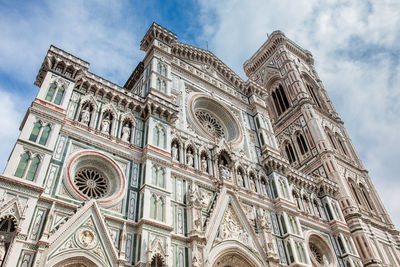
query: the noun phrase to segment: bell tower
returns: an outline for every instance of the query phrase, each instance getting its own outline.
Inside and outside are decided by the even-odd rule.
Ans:
[[[244,70],[249,79],[257,83],[264,88],[270,117],[273,125],[273,130],[280,147],[281,155],[286,158],[291,166],[304,173],[312,176],[324,183],[335,183],[339,189],[339,193],[335,196],[331,196],[322,191],[319,196],[322,202],[331,203],[331,199],[337,199],[364,264],[371,266],[381,266],[382,258],[380,253],[382,240],[376,237],[377,232],[385,232],[387,236],[385,241],[398,245],[398,234],[393,225],[349,137],[342,121],[338,115],[315,69],[313,55],[308,51],[303,49],[288,38],[280,31],[274,31],[268,39],[252,57],[244,63]]]

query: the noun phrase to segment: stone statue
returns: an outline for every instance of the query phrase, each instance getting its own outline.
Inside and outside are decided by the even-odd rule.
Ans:
[[[126,142],[129,142],[130,137],[131,133],[131,130],[127,122],[124,127],[122,129],[122,140]]]
[[[4,257],[5,257],[6,251],[5,244],[4,240],[5,238],[2,234],[0,237],[0,266],[2,265]]]
[[[173,159],[174,160],[178,161],[178,148],[176,143],[174,143],[171,149],[171,155]]]
[[[193,163],[194,163],[193,159],[193,155],[191,150],[188,150],[187,153],[187,163],[188,165],[193,167]]]
[[[82,110],[81,115],[81,123],[89,126],[90,118],[90,114],[89,109],[87,106],[86,108]]]
[[[238,184],[239,186],[243,186],[243,177],[241,173],[242,172],[237,172],[237,176]]]
[[[109,134],[110,127],[110,123],[109,116],[107,116],[104,119],[103,118],[101,131],[102,133]]]
[[[207,172],[207,161],[205,157],[206,156],[202,156],[201,163],[202,171]]]
[[[249,181],[250,185],[250,189],[255,192],[256,192],[256,188],[255,184],[254,179],[250,178]]]
[[[228,168],[226,168],[228,167],[222,164],[220,164],[219,167],[221,176],[224,178],[229,179],[230,177],[230,173]]]

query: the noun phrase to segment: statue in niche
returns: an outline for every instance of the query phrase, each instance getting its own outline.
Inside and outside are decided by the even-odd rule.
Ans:
[[[129,126],[128,122],[127,122],[122,129],[122,140],[126,142],[129,142],[130,137],[131,133],[131,130]]]
[[[207,172],[207,161],[204,155],[203,155],[201,160],[201,164],[202,170],[203,172]]]
[[[4,239],[6,238],[2,235],[0,237],[0,266],[2,265],[3,261],[4,258],[6,253],[5,243]]]
[[[102,126],[101,131],[102,133],[109,134],[110,126],[110,122],[109,115],[105,116],[105,117],[102,122]]]
[[[256,192],[256,188],[254,180],[251,176],[249,179],[250,187],[250,189],[255,192]]]
[[[238,185],[241,186],[243,186],[243,177],[240,171],[238,171],[237,174]]]
[[[228,179],[230,178],[230,174],[226,161],[223,159],[220,160],[219,168],[221,176],[222,177]]]
[[[176,143],[174,143],[171,149],[171,155],[173,159],[174,160],[178,161],[178,147]]]
[[[85,125],[89,125],[90,119],[90,113],[89,108],[88,106],[84,108],[81,113],[81,123]]]
[[[187,163],[188,165],[193,167],[193,163],[194,163],[193,159],[193,155],[191,150],[189,149],[187,152]]]

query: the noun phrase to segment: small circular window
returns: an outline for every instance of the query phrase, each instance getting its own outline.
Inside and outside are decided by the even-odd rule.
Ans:
[[[95,151],[80,151],[71,156],[68,163],[64,178],[64,183],[73,197],[83,201],[91,199],[98,199],[100,205],[111,206],[122,199],[125,188],[125,179],[122,171],[117,163],[110,157],[102,153]]]
[[[109,189],[109,183],[108,179],[104,175],[104,174],[94,169],[88,168],[84,168],[75,173],[74,183],[78,190],[83,194],[89,198],[102,198],[108,193]]]

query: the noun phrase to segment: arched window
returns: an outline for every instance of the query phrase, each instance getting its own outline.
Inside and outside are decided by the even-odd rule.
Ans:
[[[287,250],[290,263],[294,262],[294,258],[292,249],[291,244],[290,242],[285,242],[285,243]]]
[[[52,101],[54,95],[57,87],[57,83],[55,82],[53,82],[50,86],[45,99],[47,101]]]
[[[358,193],[355,187],[354,188],[354,184],[350,181],[350,186],[356,199],[358,204],[360,205],[362,204],[359,197]]]
[[[296,249],[299,256],[299,258],[300,262],[305,263],[306,263],[306,259],[303,245],[301,243],[297,242],[295,243],[296,245]]]
[[[259,135],[261,146],[264,146],[265,144],[264,137],[263,139],[263,134],[261,133],[259,133]]]
[[[163,81],[162,80],[161,89],[160,91],[164,93],[166,93],[166,83],[167,82]]]
[[[159,92],[161,88],[161,80],[158,78],[157,77],[156,84],[156,88]]]
[[[22,178],[24,175],[30,158],[30,154],[27,152],[26,152],[21,156],[20,161],[16,170],[15,175],[17,177],[18,177]]]
[[[338,237],[337,235],[337,239],[339,247],[342,253],[342,254],[346,253],[346,252],[341,236],[339,235]]]
[[[294,189],[292,192],[292,194],[295,199],[296,204],[299,210],[302,210],[301,201],[298,194]]]
[[[300,149],[301,154],[304,155],[307,151],[308,153],[308,148],[305,140],[303,135],[300,133],[298,133],[296,137],[296,140]]]
[[[291,144],[288,141],[285,145],[285,151],[290,164],[296,161],[296,160],[295,156],[294,151]]]
[[[162,68],[160,62],[158,62],[157,65],[157,72],[161,74],[162,70]]]
[[[366,203],[367,204],[369,209],[372,210],[374,210],[370,199],[369,196],[369,195],[364,186],[360,186],[361,190],[362,193]]]
[[[284,198],[288,199],[288,190],[287,190],[285,182],[281,179],[279,179],[279,182],[280,188]]]
[[[40,161],[40,160],[39,156],[35,156],[32,160],[27,173],[26,175],[26,179],[32,181],[34,180],[36,174]]]
[[[163,221],[164,219],[164,203],[162,198],[160,198],[158,199],[157,210],[157,220],[159,221]]]
[[[286,224],[284,218],[283,214],[282,216],[281,214],[279,220],[280,218],[280,220],[282,232],[282,235],[287,233],[287,229]]]
[[[337,133],[336,135],[336,139],[339,145],[341,152],[345,155],[347,155],[347,153],[344,145],[341,138]]]
[[[8,251],[10,247],[10,244],[12,244],[16,233],[16,230],[17,226],[11,218],[2,218],[0,221],[0,235],[4,237],[3,242],[2,260],[3,264],[6,259]],[[5,265],[4,263],[3,266]]]
[[[162,147],[160,148],[165,148],[165,136],[166,138],[165,134],[165,130],[161,128],[159,132],[159,139],[158,146]]]
[[[164,169],[160,169],[158,175],[158,186],[160,187],[164,187],[165,176],[165,172]]]
[[[163,76],[167,76],[167,69],[166,65],[163,65],[162,68],[162,72],[161,72]]]
[[[45,146],[47,142],[51,129],[50,125],[46,125],[43,130],[41,136],[39,140],[39,144]]]
[[[39,121],[38,121],[35,123],[30,136],[29,139],[31,141],[36,142],[37,139],[39,134],[42,127],[42,123]]]
[[[153,137],[153,142],[155,146],[158,146],[159,144],[159,139],[160,131],[158,127],[156,127],[154,128]]]
[[[152,219],[156,219],[156,207],[157,201],[155,196],[153,194],[150,199],[150,218]]]
[[[56,105],[60,105],[61,102],[64,94],[65,92],[65,90],[63,86],[61,86],[57,91],[57,92],[54,102]]]
[[[289,103],[282,85],[279,85],[279,87],[275,89],[272,93],[272,97],[277,111],[278,116],[280,115],[284,112],[289,108]]]
[[[153,185],[157,185],[157,182],[158,170],[156,166],[152,166],[152,183]]]
[[[329,133],[327,133],[328,136],[330,140],[330,142],[334,149],[336,150],[337,148],[336,144],[331,134]]]
[[[328,204],[329,203],[325,203],[325,208],[327,212],[328,216],[328,220],[330,221],[334,219],[330,208]]]
[[[311,87],[307,82],[306,86],[309,92],[309,93],[314,101],[318,106],[318,107],[322,107],[321,106],[316,95],[313,87]]]

